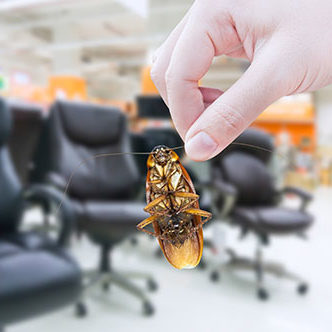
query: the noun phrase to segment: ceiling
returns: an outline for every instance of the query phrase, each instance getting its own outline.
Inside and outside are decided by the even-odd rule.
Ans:
[[[89,95],[111,99],[132,99],[140,90],[140,72],[142,67],[148,63],[148,56],[167,36],[170,31],[182,17],[192,2],[191,0],[134,0],[1,0],[0,5],[0,27],[2,32],[0,38],[0,65],[3,71],[20,70],[29,73],[33,82],[37,84],[46,84],[49,75],[68,73],[83,76],[88,81]],[[204,80],[206,84],[217,86],[223,88],[235,80],[241,73],[245,66],[242,62],[228,60],[222,58],[216,60],[213,67]]]

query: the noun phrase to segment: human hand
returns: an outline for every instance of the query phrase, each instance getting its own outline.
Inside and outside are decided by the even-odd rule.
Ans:
[[[230,143],[269,105],[282,96],[318,89],[332,83],[332,0],[326,0],[207,0],[197,0],[155,55],[151,76],[165,102],[169,107],[175,125],[181,136],[185,140],[186,152],[193,160],[206,160],[216,155]],[[198,82],[208,70],[214,57],[222,54],[248,59],[251,65],[238,81],[224,93],[220,90],[198,86]]]

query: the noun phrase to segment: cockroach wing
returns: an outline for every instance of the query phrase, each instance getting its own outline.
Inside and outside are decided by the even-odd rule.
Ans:
[[[169,242],[159,239],[159,243],[164,255],[168,261],[173,266],[178,269],[188,269],[196,267],[199,263],[201,259],[202,255],[203,247],[203,236],[202,227],[196,232],[194,233],[192,237],[188,238],[181,247],[176,247]]]

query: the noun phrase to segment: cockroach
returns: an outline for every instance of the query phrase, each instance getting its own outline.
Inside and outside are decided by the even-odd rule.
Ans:
[[[203,235],[202,226],[212,217],[211,213],[200,209],[198,201],[199,195],[196,194],[194,186],[189,175],[181,163],[177,154],[171,149],[163,145],[154,148],[147,160],[146,195],[147,206],[143,209],[151,215],[137,225],[138,230],[143,231],[157,238],[164,255],[171,265],[179,269],[188,268],[192,268],[198,265],[202,256],[203,246]],[[154,232],[150,232],[144,228],[150,224],[153,224]]]
[[[151,153],[141,152],[132,152],[104,153],[91,156],[91,159],[123,155],[123,154],[142,155],[149,155],[147,161],[146,195],[147,206],[143,209],[151,215],[137,225],[137,229],[147,233],[156,237],[163,252],[170,264],[179,269],[188,268],[192,268],[198,265],[202,256],[203,246],[203,234],[202,227],[212,216],[211,212],[200,210],[198,200],[200,196],[196,194],[194,186],[189,175],[181,163],[179,157],[173,150],[183,148],[183,146],[172,148],[161,145],[154,148]],[[64,192],[64,196],[68,192],[71,181],[78,168],[85,164],[89,160],[83,160],[77,166],[70,175]],[[268,149],[249,144],[236,142],[230,144],[239,145],[268,152],[273,152]],[[152,224],[154,232],[148,231],[145,227]],[[58,206],[56,214],[58,213],[64,200],[62,200]]]

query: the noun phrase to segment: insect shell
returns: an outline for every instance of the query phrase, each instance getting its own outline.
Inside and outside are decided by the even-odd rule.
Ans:
[[[147,164],[148,169],[146,181],[146,195],[147,205],[144,210],[152,215],[137,225],[138,229],[152,235],[156,236],[164,255],[171,265],[178,269],[187,268],[192,268],[198,265],[202,256],[203,244],[203,238],[202,225],[212,217],[210,213],[199,209],[198,196],[195,191],[193,184],[187,172],[180,162],[177,154],[171,149],[164,146],[156,146],[148,157]],[[144,229],[148,224],[153,224],[154,233]]]

